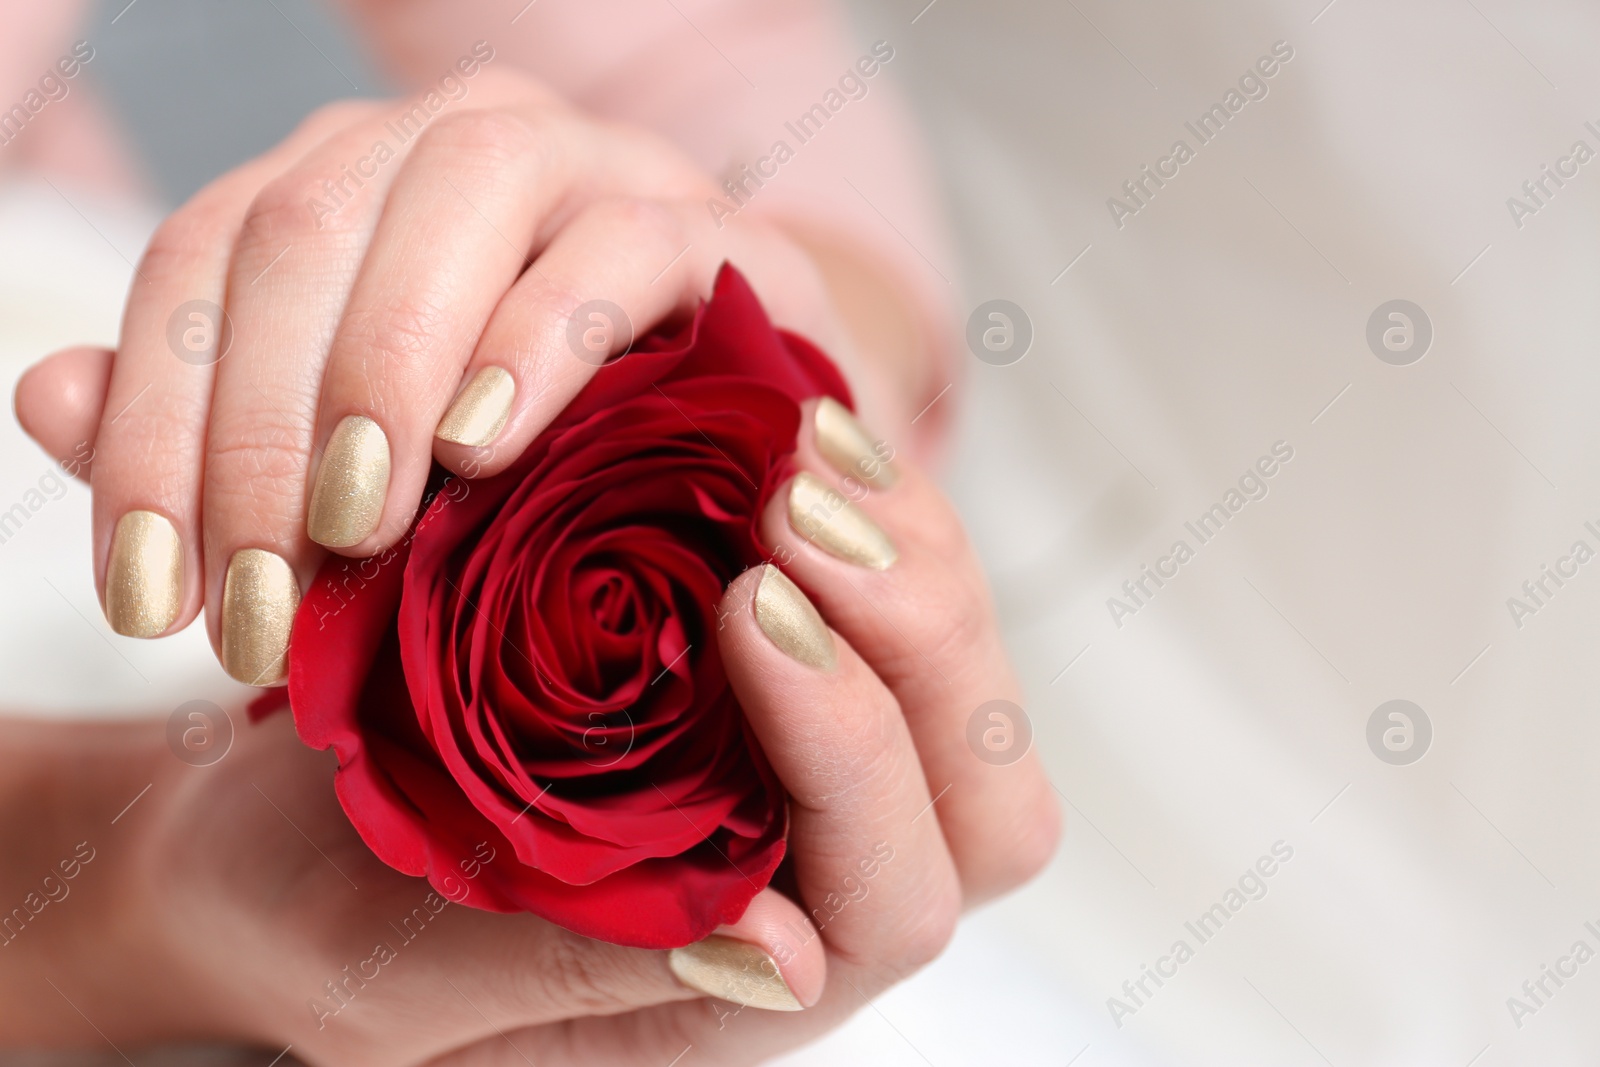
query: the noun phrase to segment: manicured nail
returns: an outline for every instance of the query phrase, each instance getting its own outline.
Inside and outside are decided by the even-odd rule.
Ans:
[[[515,392],[514,380],[508,372],[500,367],[487,366],[480,369],[462,389],[438,425],[435,436],[443,440],[471,447],[483,447],[490,443],[504,427],[510,412]]]
[[[335,429],[323,453],[310,503],[306,530],[311,540],[328,547],[350,547],[366,539],[378,526],[382,515],[390,472],[390,450],[385,434],[373,420],[364,416],[353,415],[343,418]]]
[[[801,590],[774,565],[764,565],[764,572],[755,595],[755,617],[760,627],[779,649],[794,660],[829,672],[836,666],[836,651],[832,634],[817,610]]]
[[[846,407],[830,397],[823,397],[816,406],[813,420],[816,444],[820,453],[840,474],[859,478],[876,488],[888,490],[898,482],[900,476],[888,458],[880,454],[879,449]]]
[[[671,950],[668,957],[670,970],[685,986],[710,996],[745,1006],[778,1011],[800,1011],[803,1007],[788,987],[772,957],[757,946],[720,935],[711,935],[699,942]]]
[[[794,529],[835,557],[876,570],[887,569],[898,557],[898,552],[891,540],[864,512],[819,478],[808,472],[801,472],[792,480],[788,500],[789,519]]]
[[[236,680],[255,686],[271,686],[282,680],[287,673],[289,639],[301,592],[293,572],[286,560],[269,551],[253,548],[237,550],[230,560],[224,582],[221,627],[221,658],[225,671]]]
[[[152,639],[165,631],[176,618],[182,605],[184,560],[182,545],[174,525],[165,517],[149,510],[133,510],[123,515],[114,529],[108,562],[105,589],[105,612],[112,629],[120,635]]]

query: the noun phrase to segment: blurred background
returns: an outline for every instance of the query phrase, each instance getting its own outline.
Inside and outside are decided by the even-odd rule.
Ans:
[[[1028,695],[1027,724],[1061,794],[1068,835],[1044,877],[968,919],[946,957],[786,1064],[1588,1064],[1600,1048],[1600,966],[1583,968],[1534,1004],[1522,987],[1600,927],[1600,716],[1596,716],[1599,579],[1582,568],[1532,602],[1522,588],[1581,541],[1600,550],[1600,472],[1595,463],[1600,176],[1575,162],[1559,184],[1542,177],[1581,142],[1600,151],[1600,12],[1592,4],[1462,0],[1179,3],[1174,0],[860,0],[847,10],[856,39],[894,43],[890,71],[923,124],[956,237],[952,259],[934,264],[972,337],[1004,315],[1027,344],[958,346],[957,429],[944,472],[985,558]],[[0,189],[0,336],[9,376],[50,348],[86,340],[113,344],[127,274],[160,210],[277,140],[320,102],[392,89],[328,8],[300,1],[115,0],[95,7],[88,71],[148,170],[146,202]],[[49,610],[6,623],[0,677],[11,705],[127,709],[234,691],[214,667],[200,627],[155,646],[109,635],[88,578],[88,491],[73,485],[0,546],[0,582]],[[8,423],[0,501],[18,500],[51,465]],[[1193,925],[1220,903],[1227,920]]]

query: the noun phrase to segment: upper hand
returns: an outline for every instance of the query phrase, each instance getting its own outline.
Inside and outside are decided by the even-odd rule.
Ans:
[[[285,678],[289,619],[326,552],[365,558],[396,542],[411,525],[433,461],[469,478],[493,474],[510,464],[610,355],[667,317],[692,311],[726,258],[739,264],[777,323],[812,338],[849,365],[852,356],[810,257],[777,230],[748,219],[720,228],[704,205],[719,190],[686,159],[658,138],[583,116],[533,81],[490,67],[479,55],[456,73],[451,89],[399,102],[351,102],[324,107],[274,150],[211,183],[161,225],[136,271],[118,350],[68,349],[33,369],[18,386],[17,409],[24,426],[57,456],[80,463],[91,445],[95,578],[111,626],[127,636],[155,637],[182,629],[206,608],[209,636],[227,672],[250,685],[278,684]],[[620,316],[583,306],[599,299],[623,310]]]

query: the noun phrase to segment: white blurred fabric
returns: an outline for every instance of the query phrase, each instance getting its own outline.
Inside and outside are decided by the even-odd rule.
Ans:
[[[1199,4],[924,0],[857,7],[862,39],[887,38],[937,148],[962,240],[962,308],[999,296],[1023,306],[1036,329],[1031,352],[1013,367],[972,363],[949,479],[986,561],[1027,693],[1034,738],[1063,796],[1068,832],[1054,864],[1034,885],[970,918],[945,957],[821,1042],[779,1062],[797,1065],[998,1064],[1559,1064],[1589,1062],[1600,1047],[1600,963],[1588,963],[1518,1028],[1505,1001],[1600,923],[1600,717],[1596,717],[1600,566],[1587,566],[1518,630],[1505,600],[1600,521],[1600,474],[1593,457],[1600,366],[1594,358],[1600,264],[1600,159],[1588,165],[1519,230],[1504,201],[1600,124],[1600,77],[1591,58],[1600,12],[1574,2],[1519,7],[1508,0]],[[197,628],[157,645],[109,635],[88,578],[88,491],[75,486],[0,547],[0,696],[9,707],[127,713],[229,691]],[[0,196],[0,346],[9,379],[43,350],[84,339],[112,343],[126,277],[152,220],[31,185]],[[1278,39],[1296,55],[1196,158],[1119,231],[1104,202],[1158,157]],[[1159,555],[1279,439],[1295,458],[1135,616],[1116,627],[1105,602]],[[1105,1003],[1170,945],[1280,839],[1295,850],[1267,887],[1119,1027]],[[1431,351],[1412,367],[1381,364],[1364,341],[1368,314],[1393,297],[1420,303],[1436,331]],[[1431,750],[1409,767],[1380,762],[1365,741],[1368,716],[1390,698],[1415,700],[1434,725]],[[0,511],[36,485],[50,463],[9,421],[0,432]]]
[[[1600,963],[1588,962],[1517,1028],[1506,1000],[1600,926],[1600,677],[1600,568],[1588,564],[1518,630],[1505,600],[1600,525],[1596,333],[1600,264],[1600,159],[1588,164],[1518,230],[1505,201],[1582,138],[1597,150],[1600,10],[1575,2],[1517,5],[1507,0],[1186,4],[1175,0],[969,3],[923,1],[860,6],[863,35],[893,39],[940,160],[962,241],[965,309],[995,297],[1023,306],[1037,331],[1030,354],[1004,369],[970,360],[966,406],[949,480],[988,565],[1009,642],[1026,681],[1035,740],[1066,800],[1067,837],[1045,877],[967,923],[948,956],[791,1064],[1469,1064],[1588,1064],[1600,1050]],[[1279,39],[1296,57],[1120,231],[1104,203],[1178,137]],[[1296,455],[1136,616],[1114,625],[1105,601],[1159,556],[1278,439]],[[1278,839],[1295,857],[1119,1029],[1105,1002],[1171,946]],[[1430,352],[1410,367],[1381,364],[1364,341],[1368,315],[1395,297],[1421,304],[1436,331]],[[1381,763],[1365,742],[1368,716],[1393,697],[1420,704],[1435,729],[1430,751],[1409,767]]]

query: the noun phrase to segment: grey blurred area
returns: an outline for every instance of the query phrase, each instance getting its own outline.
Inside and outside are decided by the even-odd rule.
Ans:
[[[310,110],[339,98],[381,96],[391,90],[330,4],[311,0],[106,0],[96,3],[81,33],[97,50],[89,72],[144,162],[158,192],[168,204],[179,204],[213,177],[278,143]]]

